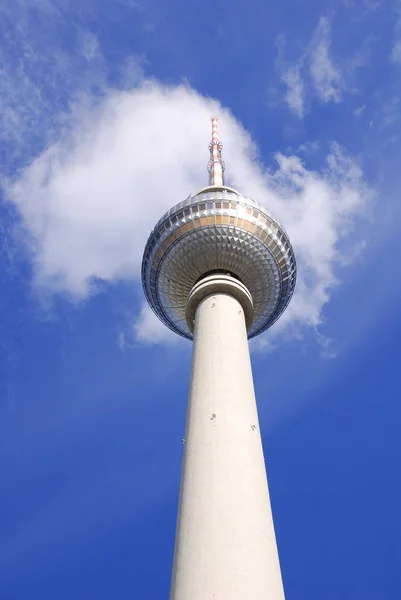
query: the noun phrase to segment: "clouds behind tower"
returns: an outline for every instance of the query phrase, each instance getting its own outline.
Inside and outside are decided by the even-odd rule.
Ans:
[[[113,281],[131,278],[139,281],[141,256],[148,232],[164,211],[207,183],[206,165],[208,156],[209,121],[212,114],[219,113],[221,138],[224,142],[227,184],[238,188],[271,210],[285,225],[296,252],[299,268],[298,288],[293,302],[279,326],[307,325],[316,326],[321,320],[321,312],[336,281],[336,266],[342,262],[344,249],[341,240],[353,230],[355,219],[366,210],[371,195],[359,167],[336,146],[329,151],[325,168],[317,172],[308,170],[297,156],[277,155],[274,168],[255,162],[257,148],[248,133],[229,111],[216,101],[204,97],[186,86],[169,87],[155,81],[146,81],[131,91],[109,91],[101,102],[92,103],[89,96],[74,106],[67,130],[25,169],[16,180],[5,182],[7,196],[17,207],[34,266],[34,284],[51,293],[66,293],[78,300],[96,292],[96,280]],[[139,330],[139,336],[146,339],[146,332]]]

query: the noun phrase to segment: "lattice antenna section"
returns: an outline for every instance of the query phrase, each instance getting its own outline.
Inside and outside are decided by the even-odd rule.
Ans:
[[[208,164],[208,169],[210,176],[209,182],[211,186],[224,186],[223,174],[225,169],[224,161],[222,159],[222,144],[219,139],[218,128],[218,121],[217,117],[212,117],[212,140],[209,145],[210,157]]]

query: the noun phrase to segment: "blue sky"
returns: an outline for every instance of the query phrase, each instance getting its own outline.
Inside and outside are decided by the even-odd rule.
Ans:
[[[208,2],[108,0],[0,0],[0,218],[0,480],[0,594],[5,600],[168,598],[174,538],[191,346],[166,332],[146,309],[139,279],[141,253],[148,234],[164,210],[206,184],[211,114],[219,114],[228,184],[264,203],[281,220],[293,242],[299,265],[298,288],[289,309],[273,329],[252,344],[252,360],[286,600],[393,599],[401,596],[400,443],[400,244],[401,3],[395,1],[353,0],[266,3],[259,0]]]

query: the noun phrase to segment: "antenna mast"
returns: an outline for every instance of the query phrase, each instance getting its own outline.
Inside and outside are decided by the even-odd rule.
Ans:
[[[223,175],[225,168],[224,162],[222,159],[222,144],[219,139],[218,129],[217,125],[218,121],[217,117],[212,117],[212,140],[209,145],[210,157],[208,164],[208,170],[210,175],[209,186],[218,186],[220,187],[224,185]]]

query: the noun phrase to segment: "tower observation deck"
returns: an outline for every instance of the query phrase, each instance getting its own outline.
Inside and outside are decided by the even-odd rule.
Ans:
[[[251,338],[268,329],[283,313],[293,295],[296,278],[296,261],[288,235],[277,219],[257,202],[224,185],[224,166],[216,119],[212,118],[212,140],[210,144],[209,185],[171,208],[157,223],[147,241],[142,262],[142,282],[145,295],[152,309],[164,324],[179,335],[194,340],[193,354],[171,590],[171,600],[283,600],[284,594],[276,544],[256,406],[247,338]]]

